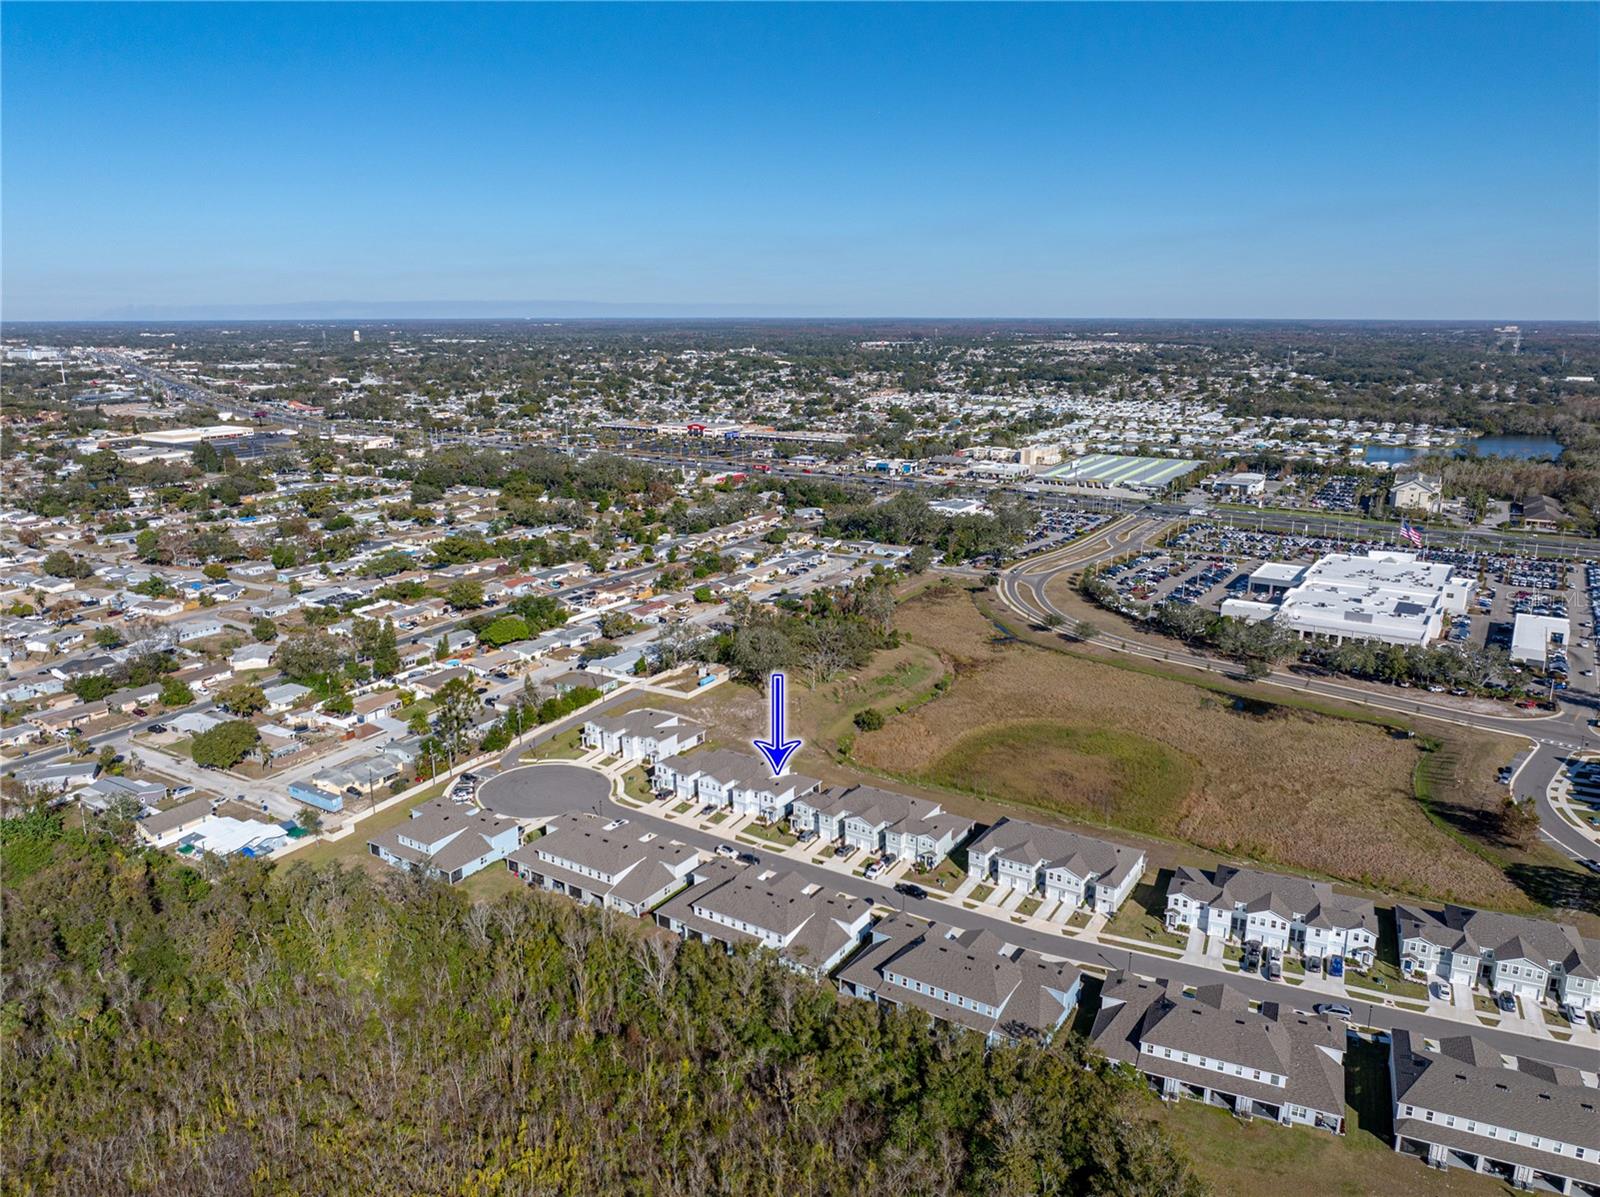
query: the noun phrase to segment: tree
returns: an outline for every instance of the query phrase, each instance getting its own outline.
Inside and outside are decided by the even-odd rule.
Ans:
[[[163,683],[160,695],[160,701],[165,708],[173,709],[190,705],[195,701],[194,695],[191,688],[185,683],[176,679],[169,678]]]
[[[482,705],[477,695],[464,679],[458,677],[445,685],[435,697],[436,714],[434,728],[453,765],[455,758],[464,747],[466,734],[475,722],[482,709]]]
[[[195,736],[191,743],[191,754],[196,764],[209,768],[229,769],[249,755],[259,745],[260,737],[254,725],[244,718],[224,722],[209,730]]]
[[[273,664],[291,680],[308,685],[325,681],[340,670],[349,654],[345,646],[327,632],[315,631],[284,639],[280,642],[272,658]]]
[[[400,662],[394,625],[391,619],[384,619],[368,651],[373,675],[377,677],[392,677],[399,670]]]
[[[527,622],[519,616],[507,615],[494,620],[479,631],[478,635],[481,642],[497,647],[502,647],[507,644],[528,639],[532,635]]]
[[[916,576],[925,572],[931,566],[933,558],[933,552],[928,546],[920,545],[913,548],[903,561],[905,571]]]
[[[68,579],[81,579],[93,575],[93,568],[88,561],[81,557],[76,557],[64,550],[56,550],[47,555],[42,562],[42,567],[45,573],[53,577]]]
[[[408,729],[413,735],[422,736],[427,735],[431,729],[431,721],[429,712],[425,707],[417,706],[410,711],[406,721]]]
[[[117,629],[107,626],[102,626],[95,631],[94,642],[97,646],[104,648],[115,648],[123,643],[123,637]]]
[[[256,714],[265,709],[267,702],[262,687],[254,683],[240,682],[225,688],[218,696],[218,704],[234,714],[246,717]]]
[[[451,584],[446,593],[446,598],[451,607],[457,610],[473,610],[481,607],[485,604],[482,582],[471,579],[459,579]]]
[[[296,812],[295,819],[296,825],[309,835],[317,835],[322,831],[323,819],[321,812],[309,806],[304,806]]]
[[[216,447],[206,441],[201,441],[194,449],[191,456],[194,466],[204,473],[208,474],[220,472],[223,467],[221,455]]]
[[[1054,630],[1059,628],[1064,624],[1065,620],[1064,616],[1057,612],[1052,610],[1045,613],[1041,620],[1042,625],[1049,630]]]
[[[629,634],[637,629],[638,625],[633,618],[620,611],[612,611],[602,615],[599,621],[599,628],[602,636],[608,639],[615,639]]]
[[[321,704],[321,710],[331,715],[344,716],[353,714],[353,701],[347,692],[339,692],[331,696]]]
[[[1540,820],[1535,804],[1531,801],[1519,801],[1512,797],[1507,797],[1500,808],[1498,820],[1500,834],[1506,841],[1521,846],[1527,846],[1535,841],[1539,832]]]
[[[208,579],[215,581],[221,581],[227,579],[227,570],[223,564],[216,562],[210,562],[202,567],[202,574]]]
[[[704,604],[710,604],[715,602],[715,598],[709,586],[699,586],[694,589],[692,596],[696,602]]]
[[[251,632],[256,641],[262,643],[269,643],[277,639],[279,633],[278,628],[274,620],[264,615],[254,619],[251,624]]]
[[[852,721],[859,730],[869,732],[881,729],[886,721],[882,712],[873,707],[868,707],[857,713]]]
[[[1086,642],[1094,640],[1099,634],[1099,629],[1095,623],[1087,619],[1078,619],[1073,626],[1073,635],[1076,640]]]

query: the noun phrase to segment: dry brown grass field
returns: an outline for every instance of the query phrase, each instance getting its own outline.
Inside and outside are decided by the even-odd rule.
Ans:
[[[1430,820],[1412,790],[1420,745],[1374,724],[1274,705],[1241,701],[1192,685],[1026,644],[1001,636],[964,590],[948,587],[922,594],[902,605],[897,624],[909,639],[938,653],[956,678],[947,692],[855,740],[854,757],[867,767],[1066,816],[1195,843],[1224,853],[1343,878],[1367,886],[1508,909],[1529,909],[1531,902],[1496,866]]]

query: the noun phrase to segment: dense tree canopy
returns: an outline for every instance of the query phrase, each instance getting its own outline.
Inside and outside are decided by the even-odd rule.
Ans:
[[[1053,1046],[985,1049],[982,1038],[846,998],[764,958],[680,943],[640,924],[527,892],[476,905],[438,883],[313,867],[242,862],[202,873],[167,856],[131,851],[104,834],[69,832],[44,813],[8,822],[3,830],[10,898],[3,943],[13,982],[4,1011],[4,1164],[12,1187],[33,1191],[231,1195],[252,1192],[542,1194],[1011,1194],[1189,1195],[1200,1188],[1140,1108],[1148,1099],[1067,1034]]]

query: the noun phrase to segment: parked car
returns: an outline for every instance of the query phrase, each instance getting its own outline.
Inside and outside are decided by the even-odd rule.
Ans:
[[[1436,1000],[1448,1000],[1449,996],[1449,991],[1447,986],[1441,981],[1436,981],[1429,984],[1429,996]]]
[[[749,852],[741,852],[737,854],[738,862],[748,865],[756,865],[760,864],[760,856]]]
[[[1592,859],[1583,859],[1578,862],[1586,869],[1595,873],[1600,874],[1600,860]]]
[[[1352,1019],[1353,1015],[1350,1007],[1341,1003],[1318,1003],[1313,1007],[1314,1013],[1332,1015],[1348,1021]]]
[[[726,859],[737,859],[739,855],[738,851],[731,845],[724,843],[717,846],[715,850],[715,854]]]
[[[911,883],[900,883],[895,886],[896,892],[912,899],[924,899],[927,895],[926,891],[921,887]]]
[[[1509,992],[1501,992],[1495,996],[1495,1001],[1498,1008],[1503,1012],[1512,1013],[1516,1013],[1516,1003],[1513,995]]]
[[[865,879],[870,880],[874,879],[884,871],[884,867],[881,861],[875,861],[866,867],[864,874]]]
[[[159,723],[152,723],[148,729],[151,733],[158,734],[166,732],[168,730],[165,724]]]

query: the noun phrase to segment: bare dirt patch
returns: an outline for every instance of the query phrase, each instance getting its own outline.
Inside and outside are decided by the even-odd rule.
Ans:
[[[950,690],[855,741],[855,758],[874,769],[1035,806],[1079,818],[1182,839],[1223,852],[1339,877],[1370,886],[1511,909],[1528,909],[1529,901],[1495,866],[1431,821],[1411,789],[1419,745],[1370,724],[1263,703],[1240,701],[1205,689],[1023,644],[1005,637],[978,611],[968,594],[952,587],[928,592],[902,605],[897,624],[912,640],[937,651],[955,674]],[[1144,742],[1151,754],[1182,763],[1141,789],[1126,773]]]

